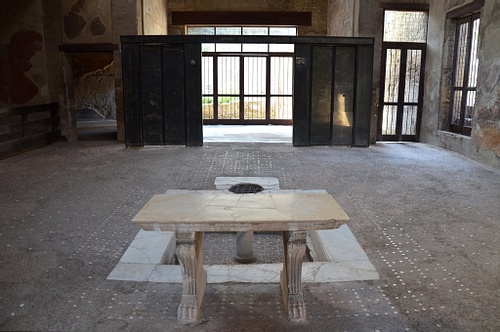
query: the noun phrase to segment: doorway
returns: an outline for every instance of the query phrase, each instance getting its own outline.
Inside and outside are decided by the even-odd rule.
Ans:
[[[418,141],[420,128],[423,91],[423,80],[425,57],[425,47],[415,47],[415,45],[385,43],[383,47],[382,62],[382,70],[381,97],[379,113],[378,140],[405,141]]]
[[[202,45],[206,43],[252,45],[256,48],[263,44],[293,44],[294,50],[292,59],[293,79],[290,89],[297,92],[281,98],[291,98],[293,123],[292,142],[293,146],[328,145],[343,145],[364,147],[369,145],[371,92],[373,57],[373,38],[271,36],[212,36],[192,35],[188,36],[121,36],[124,91],[124,117],[127,146],[164,145],[177,145],[198,146],[203,145],[203,122]],[[242,95],[228,96],[241,100]],[[243,98],[255,96],[244,93]],[[240,87],[245,85],[240,76]]]
[[[377,140],[402,141],[419,141],[423,96],[423,80],[425,69],[425,58],[427,27],[427,12],[419,11],[394,11],[386,10],[384,14],[384,40],[382,46],[380,96],[378,116],[378,123]]]
[[[73,108],[75,112],[78,141],[99,140],[117,140],[116,110],[113,65],[113,52],[88,52],[83,50],[71,54],[73,80],[72,84],[73,90]]]
[[[202,108],[204,125],[292,125],[293,77],[293,64],[294,44],[286,44],[262,43],[257,44],[237,43],[214,43],[207,42],[202,44]],[[186,35],[229,36],[297,36],[297,26],[186,26]]]

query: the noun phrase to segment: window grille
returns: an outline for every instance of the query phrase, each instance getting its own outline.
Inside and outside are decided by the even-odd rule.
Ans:
[[[229,123],[228,121],[243,123],[249,121],[271,123],[291,121],[292,117],[292,100],[293,60],[294,44],[272,44],[218,43],[203,43],[202,48],[202,91],[203,119],[219,123]],[[257,35],[268,36],[272,35],[289,36],[297,35],[297,27],[235,26],[186,26],[186,33],[192,35]]]
[[[384,13],[384,29],[383,42],[404,42],[425,43],[427,38],[427,20],[428,15],[427,12],[419,11],[400,11],[386,10]]]
[[[381,88],[380,101],[378,139],[389,140],[418,140],[422,106],[424,65],[428,20],[428,15],[427,11],[384,10],[384,31],[383,36]]]
[[[456,21],[455,44],[454,52],[453,73],[450,102],[450,130],[453,132],[470,136],[472,127],[474,109],[476,97],[476,86],[478,66],[477,50],[478,48],[479,24],[480,24],[479,14],[475,14],[463,18]]]

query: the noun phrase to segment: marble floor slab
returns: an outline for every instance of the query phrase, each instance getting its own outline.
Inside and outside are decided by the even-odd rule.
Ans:
[[[237,143],[235,142],[248,143],[269,143],[292,144],[292,135],[293,127],[284,125],[203,125],[203,141],[206,143],[228,142]]]
[[[321,243],[331,260],[324,262],[303,262],[303,283],[317,283],[341,281],[368,280],[380,279],[378,273],[364,252],[347,225],[343,225],[339,229],[328,231],[328,234],[320,234],[320,238],[328,241]],[[140,231],[107,279],[113,280],[144,281],[174,283],[182,283],[180,265],[161,265],[159,257],[166,257],[165,253],[175,240],[170,232]],[[273,264],[219,265],[206,265],[208,283],[242,282],[247,283],[278,283],[282,264],[278,263]],[[144,241],[145,238],[154,239],[166,239],[162,244],[157,241]],[[140,246],[140,255],[136,250]],[[143,233],[151,233],[148,237]]]
[[[303,263],[302,279],[304,283],[316,283],[342,281],[370,280],[379,279],[379,275],[347,225],[343,225],[336,229],[309,232],[309,246],[315,261]],[[171,261],[175,252],[175,238],[173,232],[150,231],[140,230],[135,238],[107,279],[113,280],[144,281],[172,283],[182,283],[182,277],[180,265],[168,265],[164,263]],[[270,264],[244,264],[204,265],[207,272],[207,282],[212,283],[240,282],[247,283],[279,283],[282,263],[272,263]],[[232,185],[240,183],[253,183],[261,185],[265,191],[293,192],[296,190],[280,190],[278,178],[270,177],[216,177],[215,182],[216,190],[228,190]],[[176,189],[169,189],[165,194],[191,194],[192,190]],[[326,192],[323,190],[309,190],[309,192]]]

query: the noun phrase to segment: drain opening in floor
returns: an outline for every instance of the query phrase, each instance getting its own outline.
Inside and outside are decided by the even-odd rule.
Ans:
[[[257,184],[251,183],[240,183],[234,185],[229,188],[229,192],[230,191],[237,194],[242,194],[257,193],[262,191],[263,187]]]

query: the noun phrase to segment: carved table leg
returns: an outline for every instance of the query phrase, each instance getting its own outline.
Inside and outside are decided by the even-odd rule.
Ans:
[[[281,288],[285,310],[290,321],[297,322],[304,322],[306,319],[306,309],[303,297],[301,283],[303,258],[306,250],[306,241],[307,231],[293,231],[291,232],[283,232],[283,254],[284,258],[283,269],[281,275]]]
[[[183,290],[182,299],[178,309],[178,321],[185,323],[194,322],[199,319],[201,312],[201,305],[205,289],[206,281],[206,272],[203,267],[202,247],[203,243],[203,232],[178,232],[176,235],[176,253],[182,270],[183,284]]]

